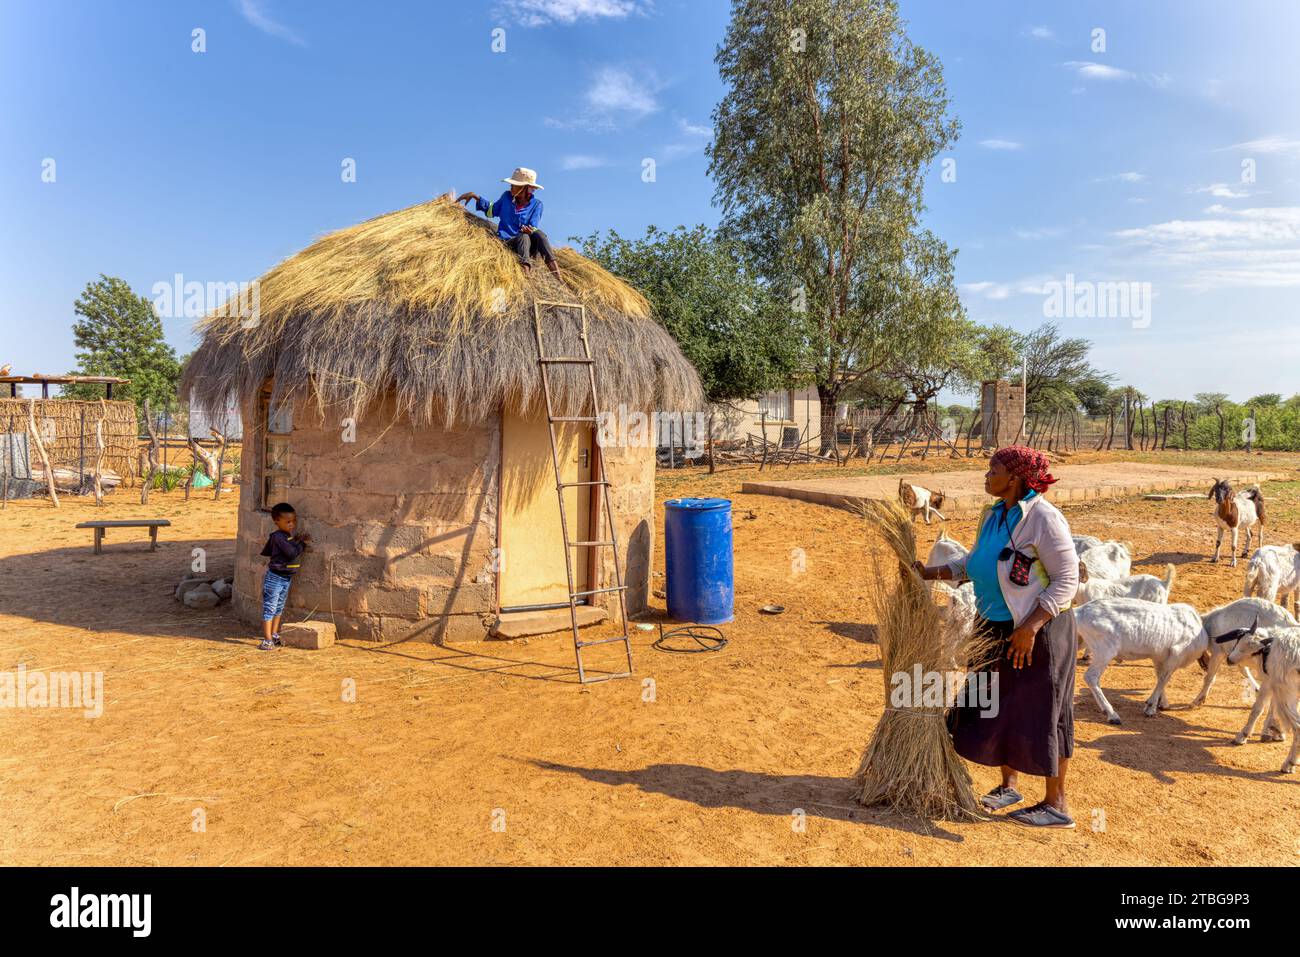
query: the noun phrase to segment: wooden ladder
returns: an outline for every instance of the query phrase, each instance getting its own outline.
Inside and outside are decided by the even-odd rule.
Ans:
[[[582,304],[535,299],[533,305],[536,349],[545,403],[565,554],[571,624],[580,683],[584,684],[630,676],[633,672],[632,652],[629,635],[625,591],[619,560],[617,533],[608,493],[610,484],[606,477],[602,451],[599,441],[593,441],[592,470],[599,478],[590,481],[564,482],[559,457],[559,448],[555,428],[557,423],[589,423],[594,431],[599,407],[585,308]],[[590,393],[591,415],[556,416],[552,399],[549,374],[550,367],[556,365],[583,365],[587,368]],[[600,498],[598,510],[604,516],[609,538],[580,541],[570,540],[565,504],[565,490],[572,487],[591,487]],[[581,640],[577,613],[578,599],[616,592],[619,603],[621,635],[588,641]],[[582,356],[547,356],[543,344],[543,309],[575,310],[579,313]],[[574,549],[580,547],[588,558],[602,547],[612,548],[615,583],[613,587],[575,590]],[[588,677],[583,660],[583,648],[620,641],[624,644],[627,666],[625,671]],[[585,566],[600,568],[599,564],[588,561]]]

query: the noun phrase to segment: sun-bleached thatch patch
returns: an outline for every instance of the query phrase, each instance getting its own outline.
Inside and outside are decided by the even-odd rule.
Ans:
[[[320,405],[358,414],[383,392],[392,391],[398,410],[422,421],[475,423],[506,408],[528,414],[543,404],[533,328],[532,299],[579,302],[587,307],[590,344],[602,403],[611,408],[694,410],[703,402],[698,376],[669,334],[652,318],[647,301],[631,287],[568,247],[556,250],[565,281],[557,282],[539,262],[526,274],[494,233],[494,226],[443,198],[378,217],[330,234],[273,268],[258,281],[256,323],[250,323],[233,304],[208,316],[197,327],[203,341],[187,365],[181,391],[201,402],[220,402],[232,390],[248,396],[271,376],[279,402],[309,393]],[[582,413],[588,393],[587,372],[582,366],[552,366],[552,396],[566,415]],[[544,315],[548,355],[581,355],[577,316],[552,311]]]

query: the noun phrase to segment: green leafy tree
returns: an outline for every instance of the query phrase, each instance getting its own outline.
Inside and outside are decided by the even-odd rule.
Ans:
[[[801,325],[748,266],[733,244],[703,226],[665,231],[652,226],[642,239],[627,239],[612,231],[577,239],[584,254],[635,286],[651,303],[655,314],[699,372],[708,399],[717,402],[754,398],[765,392],[797,385],[802,341]]]
[[[940,150],[955,140],[959,123],[948,115],[948,100],[939,60],[908,40],[894,0],[734,0],[731,24],[715,59],[729,91],[713,112],[715,138],[708,152],[725,234],[741,241],[772,289],[781,291],[796,312],[807,316],[809,370],[824,409],[829,410],[857,380],[878,373],[910,347],[909,336],[920,322],[945,315],[934,309],[934,298],[950,295],[952,250],[919,226],[924,171]]]
[[[139,408],[147,396],[155,409],[175,400],[181,365],[174,351],[164,340],[161,321],[148,298],[136,295],[123,279],[101,275],[99,279],[88,284],[74,304],[74,311],[80,318],[72,324],[78,365],[71,375],[112,376],[130,379],[129,385],[115,387],[114,398],[134,400]],[[77,385],[64,388],[64,395],[76,398],[100,398],[103,394],[103,386]]]

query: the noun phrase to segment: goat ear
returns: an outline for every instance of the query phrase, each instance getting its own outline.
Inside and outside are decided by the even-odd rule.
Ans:
[[[1259,619],[1259,617],[1257,613],[1248,633],[1252,635],[1256,633]]]
[[[1084,562],[1079,561],[1078,565],[1079,569],[1079,579],[1080,583],[1086,583],[1089,579],[1089,575],[1088,570]]]

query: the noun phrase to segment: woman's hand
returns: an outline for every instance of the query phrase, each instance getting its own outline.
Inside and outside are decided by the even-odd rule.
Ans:
[[[1037,633],[1045,623],[1051,620],[1052,614],[1039,605],[1027,619],[1011,633],[1006,657],[1011,661],[1013,668],[1018,669],[1029,666],[1032,661],[1032,652]]]
[[[1026,624],[1015,629],[1010,635],[1007,656],[1011,661],[1013,668],[1018,669],[1029,666],[1032,660],[1032,653],[1037,629]]]
[[[932,577],[927,567],[921,561],[914,561],[910,565],[900,561],[899,563],[900,577],[907,578],[909,574],[914,572],[923,580],[928,580]]]

